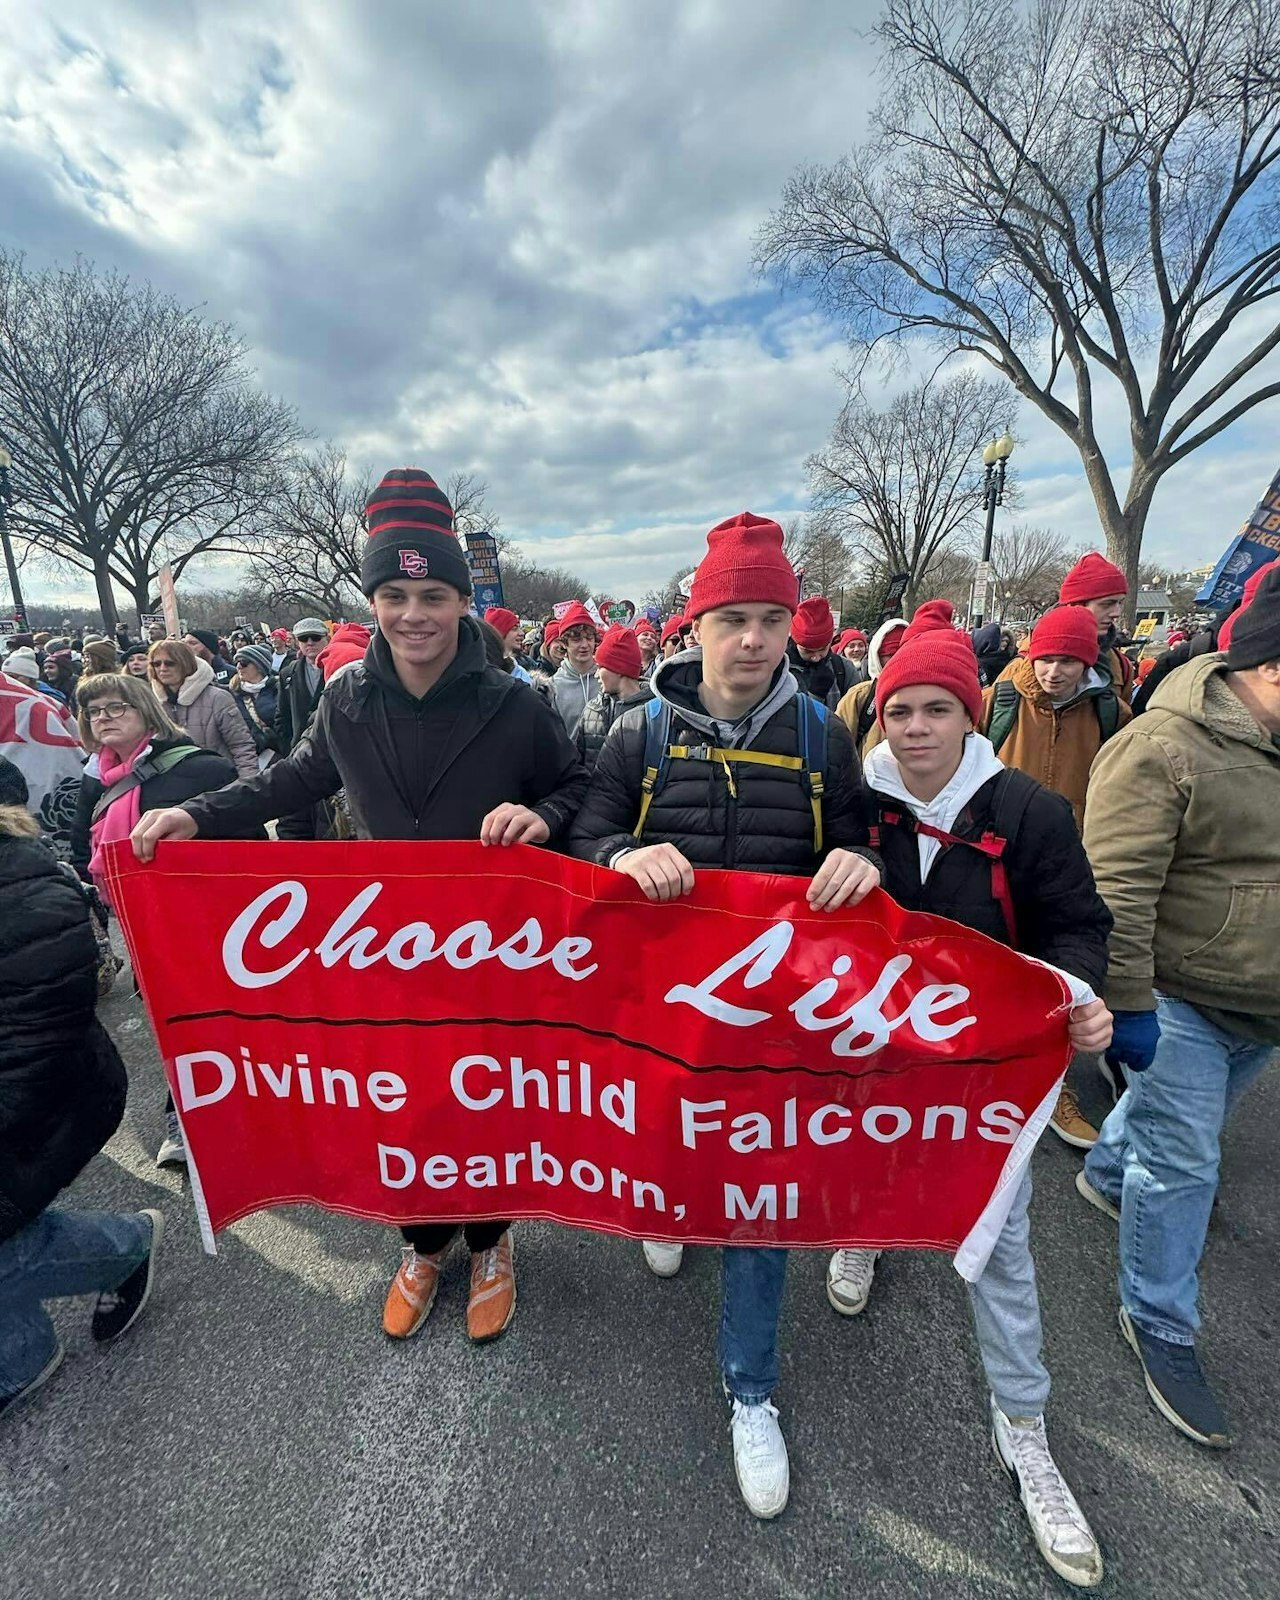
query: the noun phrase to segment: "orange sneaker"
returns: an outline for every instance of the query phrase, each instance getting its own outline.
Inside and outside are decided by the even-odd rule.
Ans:
[[[1063,1141],[1076,1148],[1087,1149],[1094,1145],[1098,1137],[1097,1131],[1083,1115],[1073,1092],[1064,1085],[1061,1090],[1057,1104],[1049,1126]]]
[[[516,1297],[512,1248],[509,1231],[501,1236],[496,1245],[473,1256],[467,1323],[469,1338],[478,1343],[495,1339],[505,1331],[514,1316]]]
[[[441,1268],[448,1251],[448,1246],[433,1255],[419,1254],[411,1246],[404,1249],[402,1263],[391,1284],[384,1307],[383,1331],[392,1338],[407,1339],[415,1333],[429,1315],[435,1301]]]

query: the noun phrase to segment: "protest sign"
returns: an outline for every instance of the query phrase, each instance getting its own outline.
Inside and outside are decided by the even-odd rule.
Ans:
[[[28,786],[27,807],[37,818],[42,832],[62,859],[69,859],[72,833],[83,775],[84,753],[74,718],[69,708],[24,680],[6,676],[0,677],[0,754],[19,768]]]
[[[692,897],[651,905],[628,877],[535,849],[409,842],[272,844],[162,844],[154,864],[143,867],[124,843],[108,851],[108,880],[183,1123],[206,1247],[217,1229],[264,1206],[305,1201],[381,1221],[540,1217],[636,1237],[710,1243],[960,1247],[960,1270],[979,1271],[1070,1059],[1067,987],[1060,975],[948,920],[905,912],[879,891],[862,907],[824,914],[808,910],[801,879],[700,871]]]
[[[1241,598],[1247,582],[1259,570],[1280,556],[1280,474],[1278,472],[1238,534],[1232,539],[1209,577],[1195,597],[1198,604],[1220,608],[1228,606]]]

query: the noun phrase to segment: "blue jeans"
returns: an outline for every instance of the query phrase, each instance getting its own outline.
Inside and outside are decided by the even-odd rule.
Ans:
[[[1193,1344],[1199,1326],[1197,1273],[1218,1184],[1221,1132],[1229,1113],[1272,1056],[1272,1046],[1253,1044],[1217,1027],[1187,1002],[1158,994],[1156,1007],[1162,1033],[1153,1063],[1145,1072],[1129,1074],[1129,1088],[1106,1120],[1084,1166],[1089,1183],[1121,1208],[1119,1294],[1132,1320],[1150,1333],[1171,1343]]]
[[[722,1314],[719,1337],[719,1359],[726,1386],[733,1397],[745,1404],[756,1404],[768,1399],[779,1379],[777,1332],[784,1292],[788,1251],[769,1247],[728,1246],[722,1250],[723,1276]]]
[[[47,1208],[21,1231],[0,1243],[0,1395],[16,1394],[37,1376],[59,1348],[56,1333],[42,1300],[116,1289],[146,1258],[151,1239],[150,1220],[139,1215],[92,1211],[66,1212]]]

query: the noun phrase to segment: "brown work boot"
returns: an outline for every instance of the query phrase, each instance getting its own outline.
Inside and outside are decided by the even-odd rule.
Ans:
[[[438,1287],[440,1272],[448,1251],[447,1246],[433,1255],[419,1254],[411,1246],[404,1249],[402,1263],[390,1286],[384,1307],[383,1331],[392,1338],[405,1339],[413,1335],[427,1318],[434,1304]]]
[[[1063,1085],[1050,1124],[1053,1130],[1063,1141],[1076,1148],[1087,1149],[1094,1145],[1098,1137],[1097,1131],[1083,1115],[1073,1091]]]
[[[474,1342],[480,1343],[495,1339],[505,1331],[514,1316],[516,1297],[512,1247],[508,1229],[492,1248],[473,1254],[467,1324],[469,1337]]]

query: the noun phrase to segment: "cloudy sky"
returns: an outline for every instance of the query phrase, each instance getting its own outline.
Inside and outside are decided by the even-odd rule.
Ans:
[[[399,0],[278,0],[270,7],[233,0],[0,0],[0,238],[39,265],[83,255],[147,279],[238,324],[253,347],[263,381],[297,405],[306,425],[376,470],[412,461],[442,478],[457,468],[483,473],[505,530],[542,561],[574,567],[601,591],[637,596],[697,553],[709,524],[744,507],[783,514],[805,506],[804,456],[822,444],[842,397],[840,336],[804,300],[761,285],[751,274],[751,237],[797,163],[831,161],[857,139],[875,92],[870,0],[571,0],[455,6]],[[1215,559],[1275,470],[1274,412],[1262,411],[1164,483],[1148,530],[1147,553],[1182,566]],[[1016,422],[1026,519],[1053,524],[1078,543],[1098,543],[1098,527],[1077,457],[1026,407]],[[1115,407],[1109,450],[1124,461],[1124,414]]]

